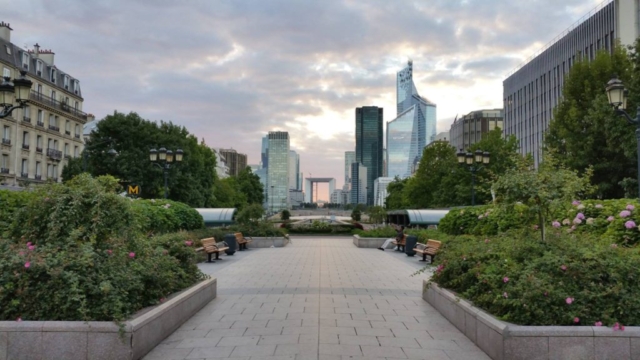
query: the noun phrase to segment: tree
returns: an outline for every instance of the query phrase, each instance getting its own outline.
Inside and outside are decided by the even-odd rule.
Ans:
[[[447,186],[446,187],[441,184],[445,178],[449,177],[452,172],[458,172],[455,148],[445,142],[435,142],[424,149],[419,166],[413,177],[409,178],[403,190],[404,203],[413,208],[428,208],[440,206],[447,206],[450,201],[451,193],[455,191],[455,187]],[[445,192],[450,194],[443,194]]]
[[[240,212],[247,204],[247,195],[242,192],[240,185],[236,177],[228,177],[216,181],[216,185],[214,193],[215,197],[215,201],[213,203],[213,207],[222,208],[235,208]]]
[[[407,207],[404,199],[403,192],[408,180],[409,179],[400,179],[397,175],[392,182],[387,185],[387,190],[388,194],[385,201],[385,206],[387,210],[406,209]]]
[[[246,167],[245,169],[241,170],[237,177],[238,186],[241,192],[245,194],[247,198],[247,202],[250,204],[262,204],[264,199],[264,188],[260,180],[259,176],[253,173],[250,167]]]
[[[82,163],[83,159],[81,158],[72,158],[68,159],[67,164],[63,167],[61,175],[63,183],[67,183],[69,181],[74,177],[82,173],[83,171],[82,167]]]
[[[555,154],[547,152],[537,171],[534,167],[530,159],[522,159],[518,161],[516,167],[508,170],[496,182],[493,187],[496,193],[499,205],[509,210],[518,202],[527,205],[531,215],[535,217],[541,234],[542,241],[545,241],[546,225],[550,215],[557,209],[578,198],[589,194],[593,190],[590,184],[591,168],[586,169],[583,176],[579,175],[577,171],[568,169],[557,159]]]
[[[359,208],[357,207],[355,208],[354,208],[351,214],[351,218],[355,221],[360,221],[361,219],[361,212]]]
[[[371,206],[367,211],[369,218],[372,223],[377,224],[381,223],[385,220],[386,216],[386,212],[384,208],[380,206]]]
[[[282,211],[281,216],[281,220],[283,220],[285,221],[290,219],[290,214],[289,210],[286,209]]]
[[[166,122],[157,123],[142,119],[135,113],[126,114],[115,112],[99,122],[85,146],[87,156],[87,171],[94,176],[110,174],[125,182],[134,183],[141,187],[141,198],[162,198],[164,191],[163,170],[149,162],[149,150],[163,146],[169,149],[181,148],[185,153],[182,163],[173,165],[168,173],[169,199],[186,203],[194,207],[212,207],[214,200],[214,188],[216,160],[214,153],[204,142],[198,143],[197,138],[189,134],[185,128]],[[82,168],[71,162],[67,169],[63,171],[67,179],[73,177]],[[120,154],[115,158],[106,152],[113,147]]]
[[[599,52],[594,60],[577,62],[571,69],[565,80],[561,100],[556,108],[545,139],[546,148],[559,154],[558,160],[568,168],[583,174],[592,166],[593,174],[591,180],[597,189],[593,194],[600,198],[619,198],[629,195],[628,188],[633,189],[633,195],[637,195],[637,148],[633,129],[626,121],[615,114],[607,99],[605,88],[612,75],[617,74],[631,92],[627,109],[635,109],[635,105],[640,103],[640,42],[636,41],[635,46],[628,52],[618,44],[612,54],[604,51]]]
[[[255,223],[259,221],[263,216],[265,212],[263,206],[260,204],[255,203],[247,206],[237,213],[239,214],[236,217],[236,221],[241,224],[246,224]]]

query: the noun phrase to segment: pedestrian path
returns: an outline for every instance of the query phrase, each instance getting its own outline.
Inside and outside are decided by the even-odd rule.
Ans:
[[[351,359],[390,359],[479,360],[490,359],[432,307],[421,298],[422,280],[430,276],[429,272],[411,277],[423,264],[398,252],[356,248],[350,238],[323,237],[293,237],[290,245],[284,248],[254,249],[237,254],[221,263],[202,263],[199,268],[218,279],[218,296],[148,354],[143,360],[221,359],[318,360]]]

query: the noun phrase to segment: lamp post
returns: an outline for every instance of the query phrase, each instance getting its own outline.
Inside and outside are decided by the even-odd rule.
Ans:
[[[85,148],[82,153],[83,157],[83,172],[87,172],[87,164],[89,155],[87,149],[88,151],[88,146],[85,146]],[[90,145],[95,146],[108,143],[113,143],[114,140],[110,138],[106,138],[100,141],[96,142],[92,141]],[[112,157],[117,157],[118,153],[112,146],[106,153]]]
[[[149,154],[150,156],[150,161],[156,166],[157,166],[163,170],[164,180],[164,198],[167,199],[168,197],[168,173],[172,163],[174,162],[178,163],[182,162],[184,153],[181,149],[177,149],[175,153],[175,158],[172,150],[168,150],[162,146],[159,150],[151,149]]]
[[[614,109],[617,115],[624,117],[630,124],[636,125],[636,129],[635,134],[636,134],[638,154],[637,153],[638,169],[638,195],[640,198],[640,106],[637,107],[636,112],[636,116],[634,119],[625,111],[627,107],[628,90],[626,90],[621,80],[618,79],[615,74],[607,84],[606,90],[609,102]]]
[[[480,150],[476,150],[474,154],[470,153],[466,153],[461,149],[457,154],[457,159],[459,164],[466,164],[471,172],[472,176],[471,192],[472,200],[472,206],[475,206],[475,174],[477,171],[482,169],[482,164],[487,165],[490,161],[490,153],[485,151]]]
[[[26,104],[29,99],[29,95],[31,90],[32,82],[26,78],[26,71],[20,71],[21,77],[16,79],[11,82],[9,77],[4,77],[3,81],[0,85],[0,118],[6,118],[16,109],[25,107]]]

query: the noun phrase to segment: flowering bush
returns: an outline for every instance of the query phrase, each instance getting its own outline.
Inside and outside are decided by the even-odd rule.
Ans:
[[[204,224],[202,217],[196,210],[183,203],[163,199],[153,200],[134,200],[131,204],[137,220],[142,231],[146,233],[150,232],[156,234],[173,232],[181,230],[193,230],[203,228]]]
[[[114,192],[117,182],[111,177],[92,178],[82,174],[65,184],[51,184],[38,188],[25,206],[17,211],[7,237],[0,238],[0,320],[82,320],[86,321],[123,320],[133,313],[193,284],[205,277],[197,268],[193,248],[185,244],[186,239],[176,239],[170,236],[146,238],[139,230],[130,200],[119,196]]]

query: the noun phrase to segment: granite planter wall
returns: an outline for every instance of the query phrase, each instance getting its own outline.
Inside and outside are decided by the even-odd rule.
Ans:
[[[252,243],[248,244],[248,248],[261,248],[280,247],[284,247],[290,243],[290,239],[287,237],[252,237]]]
[[[0,321],[0,360],[16,360],[20,359],[37,360],[136,360],[141,358],[208,303],[216,297],[217,287],[217,280],[212,278],[203,281],[179,293],[162,304],[142,311],[123,323],[123,332],[120,334],[120,327],[113,322],[51,321]]]
[[[353,243],[356,247],[363,248],[378,248],[382,246],[383,244],[388,238],[364,238],[360,237],[357,235],[353,235]]]
[[[566,360],[577,359],[612,359],[621,360],[640,359],[640,327],[626,327],[624,331],[614,331],[609,327],[573,326],[522,326],[504,322],[477,308],[467,301],[458,298],[451,292],[425,280],[423,287],[423,299],[433,306],[457,328],[494,360],[524,360],[561,359]]]

